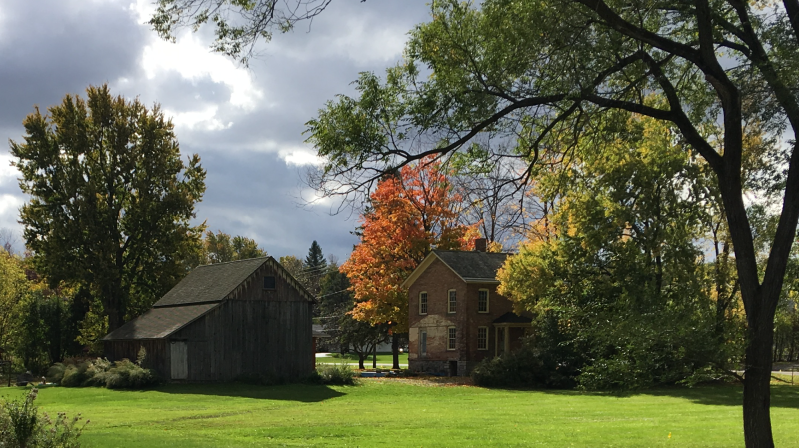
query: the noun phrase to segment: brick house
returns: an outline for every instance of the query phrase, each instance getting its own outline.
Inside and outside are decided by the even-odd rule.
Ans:
[[[499,283],[495,275],[509,254],[480,251],[445,251],[433,250],[401,286],[409,290],[409,370],[452,375],[468,375],[477,363],[488,357],[494,357],[519,348],[522,338],[529,330],[532,319],[528,315],[521,316],[514,314],[511,301],[497,293],[496,289]]]

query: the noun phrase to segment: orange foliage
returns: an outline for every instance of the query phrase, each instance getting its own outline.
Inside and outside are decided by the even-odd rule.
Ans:
[[[478,235],[476,226],[458,225],[457,220],[462,197],[454,193],[438,162],[427,159],[415,165],[403,167],[398,176],[388,177],[381,181],[371,196],[370,207],[362,216],[360,242],[355,248],[348,261],[341,266],[341,270],[349,279],[356,303],[351,313],[356,319],[374,324],[391,323],[394,331],[405,332],[408,327],[408,293],[400,287],[402,283],[432,249],[453,250],[468,250],[472,248]]]

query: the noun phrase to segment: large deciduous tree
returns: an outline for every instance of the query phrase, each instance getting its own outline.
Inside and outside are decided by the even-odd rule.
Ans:
[[[472,138],[484,133],[514,139],[519,144],[493,156],[521,158],[533,166],[543,148],[569,150],[569,140],[585,139],[609,110],[624,110],[667,122],[677,130],[677,136],[707,161],[717,186],[735,255],[737,279],[746,315],[747,339],[743,401],[744,434],[747,447],[771,447],[770,388],[774,318],[799,216],[799,94],[799,1],[749,2],[743,0],[681,1],[572,0],[553,2],[538,0],[486,0],[478,6],[447,0],[432,3],[433,20],[412,31],[406,60],[389,71],[385,81],[365,73],[356,84],[358,98],[340,97],[309,123],[310,138],[327,162],[320,171],[319,188],[330,193],[343,192],[342,182],[356,191],[403,165],[433,154],[443,158],[466,151]],[[787,132],[785,171],[773,183],[782,196],[778,223],[765,260],[759,265],[744,197],[744,123],[756,119],[768,136]],[[647,102],[652,93],[666,99],[661,105]]]
[[[182,28],[190,28],[195,31],[209,22],[213,23],[215,39],[211,47],[213,51],[219,52],[237,59],[245,65],[253,54],[255,44],[260,40],[269,41],[274,31],[285,32],[291,30],[296,23],[305,20],[310,20],[326,9],[332,0],[157,0],[157,9],[148,23],[163,38],[174,42],[176,31]]]
[[[389,323],[395,336],[408,330],[408,302],[407,291],[400,286],[404,281],[433,248],[448,250],[465,249],[471,245],[476,234],[474,227],[458,224],[457,218],[461,204],[459,196],[455,194],[439,163],[431,159],[425,159],[416,164],[406,166],[396,174],[387,176],[379,182],[376,189],[370,196],[369,206],[361,218],[360,239],[347,262],[340,267],[349,279],[355,300],[355,306],[351,313],[356,319],[369,322],[374,325]],[[398,368],[397,343],[391,342],[394,348],[395,368]]]
[[[190,256],[187,262],[191,268],[201,265],[220,263],[267,256],[267,251],[260,247],[256,241],[252,239],[238,235],[232,237],[220,230],[215,233],[211,231],[206,231],[202,240],[198,251]]]
[[[26,132],[23,143],[11,142],[11,152],[22,175],[19,186],[31,198],[20,210],[27,246],[34,252],[34,266],[53,284],[63,281],[87,288],[101,303],[111,331],[147,308],[185,274],[184,260],[196,250],[203,228],[190,225],[195,205],[205,191],[205,173],[196,154],[184,164],[172,125],[157,105],[148,110],[140,101],[111,96],[107,85],[87,88],[87,99],[69,94],[45,116],[37,109],[23,121]]]
[[[705,375],[708,370],[737,369],[735,344],[725,344],[730,332],[721,333],[726,338],[715,338],[715,329],[732,327],[716,322],[715,304],[706,277],[701,243],[705,235],[704,222],[708,209],[701,199],[700,162],[674,140],[667,124],[639,116],[625,120],[627,113],[616,113],[621,121],[599,141],[584,141],[573,150],[573,161],[563,171],[536,173],[538,192],[553,205],[548,238],[533,236],[497,275],[501,283],[499,291],[520,306],[537,313],[537,327],[545,332],[550,319],[558,322],[560,344],[549,347],[548,351],[569,347],[573,356],[569,368],[579,385],[588,388],[632,388],[673,383]]]

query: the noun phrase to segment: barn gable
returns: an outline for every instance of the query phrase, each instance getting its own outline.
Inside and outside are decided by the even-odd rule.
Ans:
[[[281,265],[271,257],[263,257],[244,260],[200,266],[194,269],[161,299],[154,304],[154,308],[192,304],[220,302],[227,298],[232,298],[251,282],[254,275],[262,269],[269,269],[277,276],[286,281],[302,295],[306,300],[314,301],[313,296]]]

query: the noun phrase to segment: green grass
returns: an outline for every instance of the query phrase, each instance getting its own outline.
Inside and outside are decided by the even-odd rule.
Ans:
[[[358,356],[355,354],[346,354],[342,355],[337,353],[333,353],[325,357],[316,357],[317,363],[324,364],[333,364],[345,362],[349,364],[358,364]],[[378,366],[386,366],[391,367],[393,363],[392,353],[377,353],[377,362]],[[399,364],[407,366],[408,362],[408,353],[401,353],[399,356]],[[364,362],[367,368],[371,367],[373,356],[369,355]]]
[[[70,416],[79,411],[91,421],[82,438],[85,447],[173,447],[308,446],[455,446],[656,447],[667,446],[694,447],[743,447],[740,386],[665,389],[625,395],[570,392],[494,390],[461,386],[435,387],[375,379],[354,387],[335,387],[292,385],[266,387],[237,384],[209,385],[171,385],[148,391],[115,391],[96,388],[74,389],[53,387],[42,389],[37,402],[46,412],[66,411]],[[799,387],[779,385],[773,387],[773,427],[777,446],[799,446]],[[2,391],[13,396],[23,392],[12,388]]]

